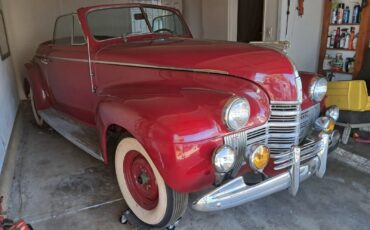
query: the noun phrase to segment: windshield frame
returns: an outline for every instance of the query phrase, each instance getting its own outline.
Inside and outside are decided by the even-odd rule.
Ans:
[[[149,21],[146,13],[144,9],[147,8],[156,9],[160,9],[169,11],[178,17],[183,27],[185,34],[181,35],[166,33],[165,36],[168,37],[176,37],[193,38],[189,28],[181,14],[177,9],[159,5],[145,4],[114,4],[112,5],[107,5],[88,8],[85,8],[85,10],[83,18],[85,22],[88,35],[91,39],[90,42],[92,41],[98,44],[105,43],[111,41],[122,40],[122,36],[111,38],[100,40],[96,39],[92,33],[89,23],[87,18],[89,14],[101,10],[105,10],[123,8],[139,8],[141,12],[144,16],[147,27],[149,31],[148,33],[137,33],[129,34],[125,37],[134,37],[152,35],[154,34],[157,35],[162,33],[154,33],[152,26]]]

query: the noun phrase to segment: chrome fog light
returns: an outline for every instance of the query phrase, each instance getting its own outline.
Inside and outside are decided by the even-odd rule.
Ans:
[[[323,131],[327,133],[331,133],[334,130],[335,126],[335,120],[333,118],[327,117],[319,117],[315,122],[314,124],[315,130],[319,131]]]
[[[270,151],[268,147],[264,145],[253,145],[255,146],[250,146],[245,154],[245,159],[249,162],[249,166],[255,171],[263,171],[268,164],[268,163],[270,159]]]
[[[339,118],[340,112],[338,107],[336,106],[332,106],[330,107],[329,107],[325,114],[326,116],[331,118],[335,120],[336,122]]]
[[[234,167],[236,158],[236,154],[235,151],[229,146],[225,145],[223,146],[222,146],[217,149],[216,150],[213,155],[213,164],[216,171],[220,173],[226,173],[230,171]]]

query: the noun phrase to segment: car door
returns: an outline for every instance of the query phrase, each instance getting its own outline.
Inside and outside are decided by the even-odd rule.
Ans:
[[[48,62],[48,82],[52,97],[54,107],[58,110],[82,121],[91,124],[95,124],[94,111],[96,100],[96,96],[93,92],[92,87],[92,83],[90,79],[88,61],[88,49],[79,23],[78,18],[75,14],[60,16],[56,22],[55,26],[53,44],[51,47],[47,58]]]

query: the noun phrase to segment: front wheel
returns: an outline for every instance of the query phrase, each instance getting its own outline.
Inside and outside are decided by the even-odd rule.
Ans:
[[[118,182],[120,189],[127,204],[136,217],[149,226],[159,228],[166,227],[176,222],[185,212],[188,202],[188,193],[180,193],[175,191],[166,185],[162,177],[142,145],[136,139],[128,137],[120,141],[116,150],[115,159],[115,169]]]
[[[35,106],[34,98],[32,89],[30,89],[29,96],[31,104],[33,114],[34,118],[34,119],[36,123],[39,127],[43,127],[44,126],[44,122],[43,118],[39,115]]]

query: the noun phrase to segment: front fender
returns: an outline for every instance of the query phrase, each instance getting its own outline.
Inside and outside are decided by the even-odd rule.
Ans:
[[[34,99],[35,107],[38,110],[46,109],[46,108],[50,107],[50,102],[48,97],[48,93],[45,80],[42,76],[42,72],[37,64],[36,64],[32,62],[25,64],[26,72],[26,79],[29,84],[29,85],[32,90]]]
[[[108,127],[115,125],[122,127],[135,137],[145,148],[164,179],[169,186],[179,192],[195,192],[210,186],[215,181],[212,163],[212,154],[217,147],[223,144],[223,136],[230,133],[222,122],[222,114],[224,106],[229,99],[237,94],[218,90],[190,88],[182,88],[177,90],[170,90],[161,93],[146,95],[136,91],[136,96],[130,96],[123,98],[108,97],[98,105],[97,122],[101,133],[103,150],[105,145],[105,133]],[[269,101],[265,93],[261,90],[257,90],[254,84],[248,88],[243,88],[242,95],[248,99],[251,105],[251,117],[248,124],[249,128],[261,125],[267,121]],[[107,160],[106,150],[104,150],[104,159]]]

